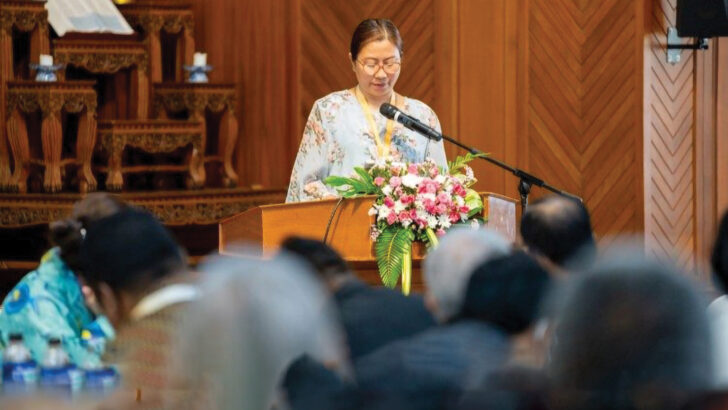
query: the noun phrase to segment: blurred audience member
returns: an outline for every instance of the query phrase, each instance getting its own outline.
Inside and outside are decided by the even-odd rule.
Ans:
[[[607,257],[584,276],[574,277],[558,297],[561,302],[556,319],[556,339],[549,368],[553,390],[552,395],[554,409],[607,409],[666,410],[680,408],[693,396],[707,389],[711,380],[711,354],[708,324],[704,301],[688,279],[676,273],[669,267],[645,260],[643,256],[616,253]]]
[[[8,343],[9,334],[18,333],[23,334],[25,344],[29,347],[36,361],[40,362],[45,352],[50,338],[60,338],[72,361],[79,365],[91,361],[98,362],[98,356],[101,352],[88,351],[82,344],[82,337],[92,335],[105,339],[113,338],[114,330],[105,317],[96,314],[85,302],[82,288],[76,275],[79,269],[78,254],[86,232],[93,223],[100,219],[121,211],[125,206],[113,196],[101,193],[93,193],[74,205],[70,218],[50,223],[50,241],[53,246],[42,258],[38,268],[24,276],[5,298],[0,313],[0,345]]]
[[[726,213],[721,220],[713,249],[711,261],[715,284],[720,296],[709,305],[708,312],[711,321],[715,358],[714,365],[716,387],[723,389],[728,388],[728,298],[726,294],[728,290],[728,213]]]
[[[362,394],[368,396],[375,402],[383,398],[388,401],[393,397],[400,399],[398,405],[403,408],[422,409],[452,408],[465,393],[484,393],[485,404],[495,405],[494,401],[512,400],[510,396],[504,398],[489,389],[488,379],[492,373],[506,365],[510,356],[511,337],[526,331],[536,318],[542,296],[546,291],[550,279],[548,273],[523,253],[493,258],[479,265],[470,279],[460,313],[441,326],[430,329],[409,339],[393,343],[356,362],[355,367]]]
[[[534,342],[533,329],[538,321],[542,302],[550,290],[551,278],[544,268],[526,253],[519,251],[508,256],[497,258],[480,265],[473,274],[468,285],[461,317],[465,319],[476,320],[487,323],[503,332],[509,337],[511,346],[508,362],[504,362],[503,366],[480,373],[477,378],[464,386],[464,394],[459,409],[475,409],[487,404],[489,409],[510,410],[532,408],[542,401],[545,385],[544,377],[536,368],[541,365],[541,359],[523,358],[539,354]]]
[[[336,322],[328,296],[314,278],[308,266],[282,255],[271,261],[265,261],[243,258],[220,259],[202,269],[205,274],[200,298],[190,306],[177,337],[179,344],[171,371],[173,377],[182,377],[186,386],[192,389],[192,401],[185,403],[184,408],[251,409],[286,408],[285,398],[277,390],[285,371],[294,360],[304,355],[316,363],[324,364],[336,374],[344,376],[350,373],[341,331]]]
[[[372,287],[359,280],[336,251],[320,241],[294,237],[283,242],[282,249],[302,258],[311,264],[318,276],[333,294],[347,338],[351,359],[354,360],[390,342],[411,336],[435,324],[433,317],[425,308],[422,297],[417,295],[405,296],[399,292],[382,287]]]
[[[437,320],[442,323],[446,322],[458,313],[461,309],[466,287],[474,268],[481,263],[490,259],[508,254],[511,250],[511,246],[506,239],[496,232],[488,229],[473,230],[468,228],[455,228],[444,236],[437,247],[428,254],[424,262],[423,273],[425,284],[425,300],[426,304]]]
[[[586,269],[592,262],[596,253],[596,247],[588,211],[582,202],[556,195],[539,198],[529,204],[522,218],[520,230],[522,239],[526,249],[554,274],[560,275],[573,270]]]
[[[104,312],[119,331],[109,359],[120,366],[124,390],[140,390],[143,401],[152,402],[160,398],[155,396],[167,385],[166,372],[167,359],[174,340],[173,333],[181,322],[180,312],[186,303],[196,298],[198,291],[192,284],[187,272],[185,255],[170,233],[153,215],[143,211],[129,209],[98,221],[88,229],[80,251],[84,278],[94,290]]]

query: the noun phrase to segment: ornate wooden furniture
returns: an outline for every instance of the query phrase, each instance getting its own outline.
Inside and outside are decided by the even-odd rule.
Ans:
[[[56,63],[69,65],[85,69],[89,72],[97,74],[113,74],[122,69],[132,69],[132,84],[130,91],[129,101],[135,104],[133,111],[138,119],[147,119],[149,108],[149,87],[148,70],[149,64],[146,47],[142,42],[135,40],[96,40],[58,39],[53,42],[53,54]],[[59,78],[63,78],[64,73],[59,71]]]
[[[190,5],[178,1],[162,0],[138,0],[131,3],[118,5],[118,7],[130,25],[143,33],[147,44],[150,61],[150,74],[152,83],[163,82],[163,66],[161,33],[179,34],[176,45],[176,56],[173,69],[175,82],[183,82],[185,77],[183,68],[184,64],[191,64],[195,50],[194,35],[194,17]]]
[[[7,82],[7,131],[15,166],[10,185],[11,189],[18,192],[26,192],[30,164],[44,166],[43,188],[47,192],[59,192],[62,188],[61,167],[71,164],[78,166],[79,187],[82,192],[96,189],[96,181],[91,171],[91,161],[96,135],[96,121],[95,117],[97,96],[93,88],[94,82],[57,82],[47,83],[27,81]],[[62,110],[80,115],[75,157],[62,159],[63,131],[61,121]],[[29,113],[40,110],[42,114],[41,136],[43,159],[31,158],[26,120],[22,113]]]
[[[203,135],[200,123],[196,122],[160,120],[148,120],[144,121],[134,120],[120,121],[101,121],[98,127],[99,145],[108,155],[108,167],[97,169],[107,172],[106,190],[119,191],[123,188],[123,174],[135,172],[158,172],[185,171],[189,172],[187,183],[188,188],[201,188],[204,184],[204,177],[199,174],[200,169]],[[122,155],[125,147],[134,147],[149,153],[161,153],[170,152],[186,146],[191,146],[191,151],[183,165],[146,165],[126,166],[122,165]]]
[[[6,116],[6,82],[16,79],[16,73],[14,72],[13,29],[25,32],[30,32],[30,58],[36,63],[40,54],[49,54],[50,49],[49,42],[49,35],[47,19],[47,12],[44,7],[46,1],[14,0],[0,0],[0,190],[8,189],[11,181],[9,153],[5,130]]]
[[[201,122],[203,126],[203,150],[207,147],[209,137],[216,139],[217,152],[204,152],[204,163],[211,162],[216,162],[221,164],[223,172],[223,182],[225,186],[232,187],[237,185],[238,177],[232,165],[232,159],[238,132],[238,124],[235,115],[235,89],[233,85],[219,84],[172,84],[162,83],[153,85],[154,105],[154,115],[158,118],[167,118],[167,112],[174,113],[187,112],[189,120]],[[206,110],[213,112],[223,112],[218,136],[207,136]],[[202,164],[200,174],[204,177],[205,173],[204,164]]]
[[[252,209],[222,221],[219,227],[219,252],[225,254],[235,254],[235,247],[237,243],[245,242],[259,244],[266,255],[276,251],[280,243],[289,236],[294,235],[322,240],[325,234],[327,224],[338,200],[328,200],[264,206]],[[374,284],[381,284],[376,269],[376,260],[372,242],[368,233],[374,217],[367,215],[373,201],[372,196],[343,201],[333,217],[327,242],[334,248],[348,261],[353,264],[366,280]],[[516,238],[516,200],[490,193],[482,194],[484,206],[483,216],[488,218],[488,227],[499,232],[513,242]],[[415,243],[413,249],[413,288],[421,289],[422,281],[419,272],[419,264],[425,253],[422,244]]]

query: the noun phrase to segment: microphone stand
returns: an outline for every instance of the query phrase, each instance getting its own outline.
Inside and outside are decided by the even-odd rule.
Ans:
[[[525,213],[528,202],[528,197],[533,185],[543,188],[562,196],[583,202],[582,198],[562,190],[558,189],[547,183],[543,180],[529,173],[518,168],[513,167],[499,160],[486,156],[480,156],[479,158],[491,163],[511,173],[519,179],[518,190],[520,197],[522,215]],[[461,143],[441,133],[442,139],[447,141],[469,152],[474,155],[485,154],[477,149]]]

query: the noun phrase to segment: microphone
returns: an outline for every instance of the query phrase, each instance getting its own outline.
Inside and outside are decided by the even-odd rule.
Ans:
[[[380,113],[386,117],[402,124],[407,128],[416,132],[434,141],[440,141],[442,138],[442,134],[431,128],[425,125],[418,120],[406,114],[394,106],[388,103],[385,103],[380,106]]]

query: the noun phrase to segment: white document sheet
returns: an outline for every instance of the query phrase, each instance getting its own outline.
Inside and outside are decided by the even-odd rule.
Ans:
[[[59,36],[63,36],[68,32],[97,33],[130,34],[134,32],[111,0],[47,0],[46,7],[48,14],[48,19],[50,24]]]

